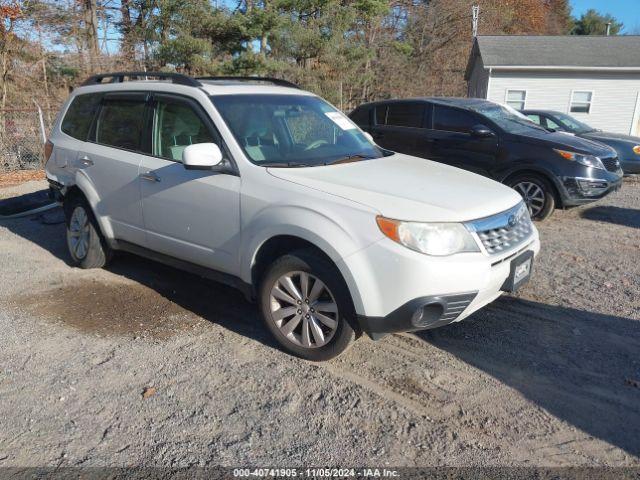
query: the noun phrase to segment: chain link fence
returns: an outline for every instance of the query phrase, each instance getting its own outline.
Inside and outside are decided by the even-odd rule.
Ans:
[[[55,116],[56,111],[48,111],[36,107],[27,109],[14,108],[0,109],[0,172],[42,168],[44,164],[44,145],[46,136],[49,132]]]

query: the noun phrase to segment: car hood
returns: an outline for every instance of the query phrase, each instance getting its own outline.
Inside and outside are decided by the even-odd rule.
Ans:
[[[597,131],[585,133],[580,135],[581,137],[599,141],[617,140],[622,141],[627,141],[636,145],[640,145],[640,137],[638,137],[610,132]]]
[[[540,132],[531,133],[526,135],[517,135],[518,140],[531,144],[542,145],[547,145],[551,148],[563,149],[585,154],[589,154],[599,156],[608,156],[615,155],[615,151],[611,147],[590,139],[579,137],[573,134],[564,132],[549,132],[540,130]]]
[[[269,168],[269,173],[273,176],[360,203],[376,210],[385,217],[403,220],[431,222],[456,222],[476,219],[488,216],[507,210],[521,201],[521,197],[513,190],[497,182],[470,172],[424,159],[400,154],[395,154],[389,157],[335,165],[303,168]]]

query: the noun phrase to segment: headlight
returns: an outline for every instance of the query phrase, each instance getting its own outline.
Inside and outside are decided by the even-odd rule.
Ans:
[[[424,223],[400,221],[378,216],[376,220],[381,231],[389,238],[398,243],[413,250],[426,254],[436,256],[444,256],[462,252],[480,252],[479,247],[469,231],[461,223]]]
[[[633,152],[636,154],[640,155],[640,145],[637,145],[633,147]]]
[[[585,166],[595,168],[606,170],[601,160],[597,156],[583,154],[567,151],[556,149],[553,150],[564,158],[568,160],[575,161]]]

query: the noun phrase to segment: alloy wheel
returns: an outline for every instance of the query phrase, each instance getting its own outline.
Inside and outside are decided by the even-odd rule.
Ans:
[[[514,189],[521,195],[527,207],[532,218],[537,216],[543,211],[545,204],[545,194],[542,188],[536,183],[526,181],[522,181],[514,185]]]
[[[80,260],[84,259],[87,254],[90,240],[90,226],[87,213],[83,207],[77,206],[73,211],[70,219],[68,232],[69,248],[75,257]]]
[[[306,348],[317,348],[326,345],[334,335],[337,329],[339,317],[338,306],[332,293],[322,281],[310,273],[299,271],[293,271],[282,275],[275,283],[270,292],[270,302],[271,318],[284,337],[296,345]]]

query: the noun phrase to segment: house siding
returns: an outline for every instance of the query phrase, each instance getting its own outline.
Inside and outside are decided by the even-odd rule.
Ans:
[[[468,84],[468,97],[475,98],[486,98],[489,79],[489,72],[484,66],[481,57],[476,56],[473,67],[470,74]]]
[[[491,75],[490,88],[484,98],[500,103],[505,103],[507,89],[522,89],[527,91],[525,108],[555,110],[567,113],[595,128],[629,135],[634,130],[633,119],[637,99],[640,92],[640,73],[624,73],[612,72],[600,73],[578,72],[495,71]],[[576,90],[592,91],[593,95],[590,113],[569,113],[572,92]]]

